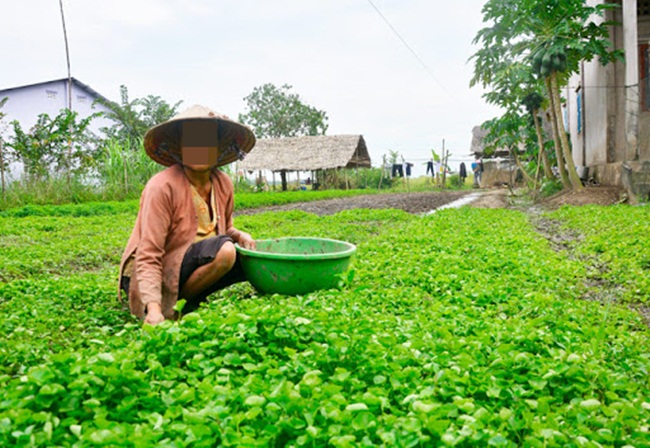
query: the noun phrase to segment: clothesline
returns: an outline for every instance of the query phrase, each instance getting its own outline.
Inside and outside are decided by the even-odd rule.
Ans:
[[[409,162],[425,162],[432,161],[434,160],[430,157],[428,158],[404,158],[404,161]],[[461,158],[453,157],[455,158],[450,158],[449,157],[448,162],[459,161],[464,161],[466,162],[471,159],[474,159],[474,157],[469,157]],[[388,163],[392,163],[389,161],[385,162]],[[398,161],[394,162],[397,163],[401,163]]]

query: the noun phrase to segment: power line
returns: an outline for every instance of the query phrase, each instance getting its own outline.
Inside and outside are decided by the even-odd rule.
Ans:
[[[368,2],[390,28],[394,34],[398,37],[403,44],[411,53],[426,71],[431,78],[447,93],[449,93],[445,86],[439,81],[428,67],[424,62],[397,30],[388,20],[371,0],[367,0]]]

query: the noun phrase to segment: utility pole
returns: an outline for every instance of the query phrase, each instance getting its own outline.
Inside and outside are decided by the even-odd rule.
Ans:
[[[72,83],[71,70],[67,32],[65,21],[63,5],[63,0],[59,0],[63,31],[65,47],[66,55],[67,69],[68,81],[68,85],[67,106],[68,110],[72,110]]]
[[[63,0],[59,0],[62,23],[65,47],[68,79],[67,88],[67,109],[70,114],[72,111],[72,82],[70,61],[68,41],[63,6]],[[72,158],[72,124],[69,125],[68,146],[68,159],[66,164],[67,166],[67,175],[68,185],[70,185],[71,177],[71,169],[70,165]]]

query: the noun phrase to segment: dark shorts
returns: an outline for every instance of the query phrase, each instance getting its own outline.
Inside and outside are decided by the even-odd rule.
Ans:
[[[193,244],[189,247],[185,254],[181,265],[179,283],[179,293],[182,288],[192,273],[202,266],[213,261],[224,243],[233,241],[230,237],[223,235],[208,238]],[[211,294],[236,283],[246,281],[246,278],[242,268],[239,253],[237,253],[235,264],[231,270],[199,296],[187,301],[183,313],[194,310]],[[121,289],[128,294],[130,278],[126,277],[122,277],[121,282]]]

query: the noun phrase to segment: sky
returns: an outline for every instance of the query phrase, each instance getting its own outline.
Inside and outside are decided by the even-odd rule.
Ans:
[[[181,109],[200,103],[235,119],[247,110],[244,98],[262,84],[288,85],[306,104],[328,113],[328,135],[362,134],[375,167],[380,165],[382,156],[396,150],[405,161],[415,163],[414,175],[424,174],[426,160],[431,159],[431,148],[439,153],[443,144],[451,152],[450,165],[470,160],[471,128],[498,115],[498,110],[484,102],[481,88],[468,86],[474,69],[470,57],[477,49],[471,42],[483,25],[481,9],[486,0],[272,0],[63,0],[69,46],[72,75],[109,99],[119,101],[119,85],[126,85],[131,99],[155,95],[172,104],[182,100]],[[0,64],[0,90],[67,77],[64,39],[58,0],[0,0],[2,56]]]

